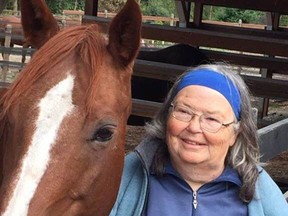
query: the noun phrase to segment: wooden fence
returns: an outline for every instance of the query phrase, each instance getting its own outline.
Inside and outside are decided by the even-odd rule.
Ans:
[[[177,23],[179,23],[179,18],[177,17],[172,13],[170,17],[156,16],[151,16],[143,15],[142,17],[143,23],[160,23],[172,26],[176,26]],[[262,24],[258,24],[244,23],[240,20],[237,22],[227,22],[208,20],[203,20],[203,23],[208,23],[212,24],[230,26],[247,28],[258,29],[265,29],[267,25]],[[63,10],[63,18],[65,19],[69,19],[82,21],[82,17],[84,16],[84,11],[70,10]],[[101,17],[108,18],[112,18],[117,14],[115,13],[111,13],[106,10],[103,12],[98,12],[97,16]]]
[[[7,80],[7,76],[8,72],[12,70],[19,71],[24,67],[25,63],[22,63],[19,59],[24,56],[29,58],[35,50],[31,48],[23,48],[22,46],[14,47],[14,41],[23,41],[23,35],[13,34],[12,31],[13,33],[12,25],[8,24],[5,29],[0,29],[0,38],[1,42],[0,51],[2,59],[0,61],[1,72],[0,76],[0,80],[4,82],[11,81],[13,80]],[[13,58],[10,57],[13,56]]]

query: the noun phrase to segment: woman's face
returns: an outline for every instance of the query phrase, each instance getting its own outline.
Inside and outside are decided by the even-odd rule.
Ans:
[[[173,163],[186,164],[202,164],[214,167],[215,166],[223,166],[229,147],[233,145],[237,136],[233,128],[233,124],[221,127],[218,132],[213,133],[202,129],[200,125],[199,116],[203,114],[210,119],[215,119],[225,124],[233,122],[235,118],[232,108],[224,96],[215,90],[206,87],[194,85],[196,86],[189,86],[182,89],[176,96],[173,103],[176,106],[180,106],[196,114],[191,120],[190,122],[184,122],[176,119],[172,114],[172,109],[171,109],[167,124],[167,143],[171,158]]]

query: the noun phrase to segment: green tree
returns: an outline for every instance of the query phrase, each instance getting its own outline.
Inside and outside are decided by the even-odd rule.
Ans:
[[[109,12],[118,12],[124,5],[126,1],[127,0],[111,0],[107,1],[107,0],[105,1],[99,1],[99,5],[98,8],[99,6],[99,11],[102,11],[107,10]]]
[[[170,17],[172,13],[175,14],[175,5],[174,1],[160,0],[141,0],[141,8],[142,12],[144,15],[157,16],[165,16]]]
[[[261,23],[263,20],[264,13],[258,11],[248,10],[244,10],[232,8],[226,8],[222,7],[217,10],[216,10],[214,15],[216,20],[228,22],[237,22],[241,19],[243,23]]]
[[[288,16],[286,15],[284,15],[280,17],[280,25],[283,26],[287,27],[288,25]]]
[[[9,10],[16,10],[17,12],[18,8],[18,1],[16,0],[1,0],[0,2],[1,6],[0,4],[0,10],[3,10],[5,8]]]
[[[85,0],[57,0],[59,1],[51,0],[46,0],[46,2],[48,6],[52,12],[52,13],[57,14],[61,14],[63,10],[67,9],[70,10],[84,10],[85,2]]]

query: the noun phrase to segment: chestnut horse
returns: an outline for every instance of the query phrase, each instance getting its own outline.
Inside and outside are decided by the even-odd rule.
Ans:
[[[120,183],[124,160],[126,122],[131,110],[131,91],[130,87],[133,64],[140,45],[141,15],[138,3],[133,0],[128,0],[126,4],[110,24],[108,41],[95,25],[86,25],[67,28],[60,31],[39,49],[17,78],[4,94],[0,101],[0,215],[18,216],[29,215],[35,216],[52,215],[83,215],[87,216],[94,215],[104,216],[109,214],[116,198]]]

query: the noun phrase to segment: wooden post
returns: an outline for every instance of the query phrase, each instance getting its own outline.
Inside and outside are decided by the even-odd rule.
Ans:
[[[178,26],[181,27],[186,28],[189,22],[190,15],[191,3],[192,2],[176,1],[175,2],[176,8],[178,15],[179,19],[179,23]]]
[[[67,23],[66,19],[63,19],[62,21],[63,27],[64,29],[67,25]]]
[[[258,109],[255,107],[252,108],[253,116],[254,120],[256,125],[257,125],[258,115]]]
[[[175,17],[173,13],[172,12],[170,19],[171,17],[170,22],[170,26],[174,26],[174,19]]]
[[[85,15],[93,16],[97,16],[98,10],[98,0],[85,0]]]
[[[203,11],[204,5],[201,3],[195,2],[194,6],[194,10],[193,23],[195,27],[200,27],[200,26],[202,22],[203,15]]]
[[[266,12],[267,24],[266,30],[271,31],[273,31],[273,29],[277,29],[279,24],[279,22],[276,22],[278,21],[274,19],[273,20],[273,16],[271,12]],[[269,98],[263,98],[261,114],[260,118],[263,119],[263,117],[267,116],[268,115],[269,107]],[[270,79],[272,79],[273,73],[269,70],[265,68],[261,68],[260,70],[261,76],[262,77]],[[273,57],[269,55],[268,56],[269,57]],[[266,56],[267,56],[267,55],[263,55]],[[279,21],[279,18],[278,20]]]
[[[6,33],[5,38],[4,47],[6,48],[10,48],[11,40],[12,26],[11,24],[7,24],[5,32]],[[9,66],[8,65],[4,65],[2,71],[2,81],[5,82],[6,82],[7,75],[9,68]],[[4,52],[3,58],[4,62],[8,62],[9,60],[9,54],[6,52]]]
[[[243,24],[242,19],[239,19],[238,21],[238,25],[239,27],[243,27],[242,24]],[[240,75],[242,71],[242,68],[240,64],[238,67],[238,74]],[[243,54],[243,52],[241,51],[239,51],[239,54]]]

